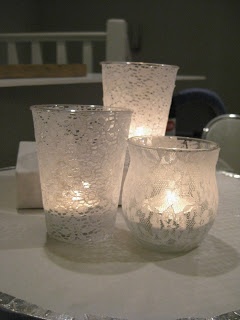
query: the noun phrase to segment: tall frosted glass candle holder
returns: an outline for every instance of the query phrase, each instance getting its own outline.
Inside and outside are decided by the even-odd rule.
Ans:
[[[129,137],[147,135],[165,135],[166,128],[173,92],[175,85],[176,75],[179,67],[171,65],[136,62],[107,62],[102,62],[103,97],[104,105],[108,106],[126,108],[130,108],[133,112],[129,133]]]
[[[187,251],[197,247],[207,234],[213,223],[217,212],[218,202],[218,191],[217,187],[215,169],[220,147],[214,143],[206,140],[176,137],[168,137],[150,136],[148,137],[133,137],[129,139],[130,165],[123,188],[123,196],[122,201],[123,213],[128,226],[138,241],[145,246],[165,252],[172,252]]]
[[[103,241],[113,234],[121,184],[122,174],[132,111],[116,108],[109,108],[100,106],[86,105],[41,105],[31,107],[33,117],[38,158],[42,193],[46,221],[47,231],[50,237],[66,242],[77,243]]]

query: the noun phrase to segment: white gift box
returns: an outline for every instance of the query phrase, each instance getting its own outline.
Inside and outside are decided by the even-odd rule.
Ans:
[[[43,208],[41,190],[39,172],[37,156],[36,147],[36,143],[27,141],[20,141],[17,159],[16,169],[17,203],[17,209],[36,208]]]

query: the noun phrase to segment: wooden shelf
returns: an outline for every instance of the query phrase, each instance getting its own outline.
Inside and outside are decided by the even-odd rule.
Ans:
[[[27,78],[38,78],[45,77],[43,78],[52,77],[79,77],[86,76],[87,72],[86,64],[40,64],[42,65],[34,64],[20,64],[18,65],[0,65],[0,79]]]

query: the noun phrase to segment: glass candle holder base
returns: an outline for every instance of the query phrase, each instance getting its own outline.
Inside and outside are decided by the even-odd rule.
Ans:
[[[99,206],[87,209],[84,213],[80,214],[80,213],[72,215],[55,212],[51,211],[45,212],[45,217],[48,236],[57,240],[74,244],[80,244],[97,242],[101,242],[106,240],[110,238],[114,232],[114,228],[116,217],[116,209],[104,209]]]
[[[33,117],[43,201],[43,205],[46,215],[47,231],[50,237],[66,242],[75,243],[97,242],[106,240],[113,233],[118,205],[125,156],[132,111],[120,108],[113,108],[91,105],[70,105],[37,105],[31,107]]]
[[[127,224],[128,228],[132,231],[138,243],[140,243],[144,248],[164,253],[182,253],[190,251],[198,247],[204,239],[208,233],[212,226],[214,221],[211,221],[205,225],[197,228],[181,230],[151,228],[151,230],[145,230],[143,224],[131,223],[128,219]],[[145,228],[147,229],[147,224]]]
[[[133,137],[129,139],[130,163],[123,188],[122,199],[123,214],[128,227],[138,241],[145,246],[164,252],[182,252],[191,250],[198,246],[206,236],[216,217],[218,205],[218,192],[216,178],[216,167],[219,151],[218,145],[212,142],[200,139],[176,137],[146,136],[144,137]]]

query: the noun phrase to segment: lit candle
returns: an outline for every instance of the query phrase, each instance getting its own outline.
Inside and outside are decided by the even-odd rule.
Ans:
[[[206,140],[176,137],[147,136],[149,137],[133,137],[128,140],[129,151],[131,161],[124,185],[122,206],[125,219],[129,228],[140,242],[145,245],[163,251],[177,252],[190,250],[196,247],[204,238],[212,226],[217,212],[218,198],[215,169],[219,151],[219,147],[214,143]]]
[[[132,62],[102,62],[103,101],[105,106],[119,107],[124,108],[130,108],[133,112],[129,133],[129,137],[147,135],[165,135],[169,112],[171,104],[173,91],[175,86],[176,76],[179,66],[152,63]]]
[[[132,111],[126,109],[92,105],[59,105],[43,105],[31,107],[33,116],[42,194],[48,235],[59,240],[71,243],[79,243],[91,241],[104,241],[113,234],[118,206],[118,199],[126,149]]]
[[[91,209],[93,209],[99,206],[100,202],[99,198],[91,190],[91,184],[86,181],[82,181],[80,187],[75,190],[63,190],[60,195],[55,196],[52,200],[52,204],[49,203],[51,210],[57,212],[57,214],[62,213],[66,215],[74,215],[77,217],[85,213]]]
[[[148,217],[151,224],[153,228],[157,228],[161,227],[169,229],[170,227],[177,228],[183,230],[187,228],[187,222],[191,215],[191,212],[197,212],[197,206],[192,199],[181,198],[177,191],[166,189],[164,193],[151,198],[144,201],[141,210],[144,215],[145,213],[145,218]],[[194,227],[197,227],[196,223]]]
[[[146,127],[142,127],[142,126],[140,127],[136,127],[131,130],[129,135],[130,137],[133,136],[143,136],[151,134],[151,129]]]

